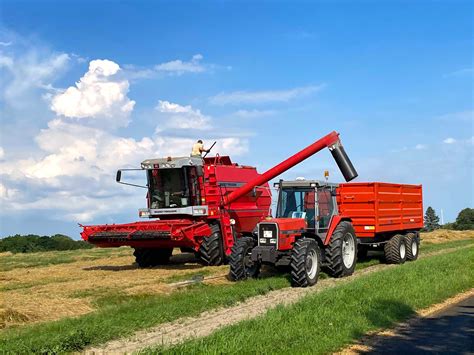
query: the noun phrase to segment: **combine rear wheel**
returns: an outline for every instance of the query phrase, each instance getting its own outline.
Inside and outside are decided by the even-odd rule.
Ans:
[[[351,223],[347,221],[342,221],[336,228],[331,238],[329,245],[325,250],[326,254],[326,259],[328,263],[325,267],[325,271],[331,276],[337,278],[352,275],[355,269],[356,264],[357,246],[357,241],[354,229]]]
[[[320,271],[320,259],[321,259],[319,246],[316,241],[306,238],[301,238],[295,242],[291,255],[291,261],[290,265],[291,271],[291,280],[292,286],[299,287],[305,287],[315,285],[318,279]]]
[[[419,239],[415,233],[408,233],[405,238],[406,252],[406,259],[410,261],[414,261],[418,258],[419,250]]]
[[[261,264],[251,261],[251,252],[255,244],[253,238],[249,237],[242,237],[237,239],[232,248],[231,254],[229,258],[229,263],[230,269],[229,274],[229,278],[233,281],[243,280],[249,278],[255,278],[259,275]]]
[[[156,249],[158,248],[135,248],[134,253],[135,258],[137,264],[141,267],[149,267],[168,264],[173,250],[172,248]]]
[[[405,239],[403,235],[397,234],[390,239],[384,246],[384,252],[385,258],[387,263],[392,264],[403,264],[406,260],[407,255],[406,248],[406,243]]]
[[[199,256],[201,261],[204,265],[213,266],[220,265],[224,263],[224,255],[222,241],[222,237],[219,225],[215,224],[210,226],[212,232],[209,237],[204,237],[200,246],[199,251]]]

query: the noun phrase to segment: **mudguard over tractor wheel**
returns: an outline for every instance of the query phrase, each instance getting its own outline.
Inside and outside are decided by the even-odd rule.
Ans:
[[[219,225],[213,223],[210,227],[212,231],[210,237],[204,237],[200,246],[199,251],[199,256],[201,261],[204,265],[211,266],[215,266],[220,265],[224,263],[224,254],[222,242],[222,237]]]
[[[134,253],[135,258],[137,264],[141,267],[151,267],[159,265],[165,265],[169,263],[169,260],[172,254],[173,248],[165,248],[161,249],[153,248],[135,248]]]
[[[305,287],[315,285],[318,279],[320,271],[320,262],[321,258],[320,249],[316,241],[308,238],[301,238],[295,242],[291,255],[291,260],[290,264],[291,272],[291,282],[293,287]]]
[[[356,264],[357,246],[357,240],[354,229],[351,223],[347,221],[343,221],[339,223],[331,237],[330,243],[325,250],[327,263],[324,271],[330,275],[330,276],[338,278],[352,275],[355,269]]]
[[[408,233],[405,238],[406,250],[406,259],[410,261],[414,261],[418,258],[419,250],[419,240],[418,236],[414,233]]]
[[[255,245],[255,240],[251,237],[242,237],[237,239],[232,248],[231,254],[229,258],[229,267],[230,265],[229,277],[232,281],[236,281],[243,280],[249,278],[256,278],[260,271],[260,263],[253,262],[250,257],[252,249]]]
[[[406,260],[407,255],[406,250],[406,243],[404,235],[397,234],[390,239],[384,246],[384,253],[386,262],[390,264],[403,264]]]

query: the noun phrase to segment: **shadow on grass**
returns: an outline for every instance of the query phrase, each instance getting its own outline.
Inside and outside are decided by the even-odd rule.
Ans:
[[[460,354],[472,352],[474,348],[474,342],[472,335],[474,320],[474,312],[471,310],[474,299],[466,300],[454,308],[451,308],[433,317],[413,319],[408,326],[400,327],[391,335],[378,335],[370,338],[368,344],[370,348],[366,351],[360,351],[361,354],[398,354],[402,353],[409,354],[443,353]]]
[[[190,270],[199,269],[203,267],[203,265],[198,264],[198,261],[194,254],[188,253],[183,253],[174,255],[170,259],[169,264],[146,268],[148,269],[183,270]],[[135,263],[124,265],[101,265],[82,268],[87,271],[94,271],[98,270],[107,271],[125,271],[129,270],[142,269]]]

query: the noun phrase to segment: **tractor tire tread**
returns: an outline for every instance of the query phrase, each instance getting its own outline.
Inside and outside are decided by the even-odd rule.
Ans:
[[[356,260],[355,258],[354,262],[354,266],[350,269],[346,269],[343,263],[342,248],[341,246],[346,229],[350,229],[355,239],[355,233],[351,222],[347,221],[342,221],[336,228],[333,233],[329,244],[325,249],[326,255],[326,259],[327,263],[324,269],[326,273],[332,277],[338,278],[342,277],[349,276],[354,272]],[[357,254],[357,239],[355,240],[356,250],[356,256]]]
[[[222,245],[222,238],[219,225],[215,224],[210,225],[211,231],[211,235],[208,237],[204,237],[201,244],[199,249],[199,253],[201,261],[204,265],[211,266],[215,266],[223,264],[224,260],[224,257]]]

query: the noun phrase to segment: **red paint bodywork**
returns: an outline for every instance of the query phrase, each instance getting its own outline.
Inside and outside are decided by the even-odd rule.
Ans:
[[[201,205],[208,205],[208,216],[197,218],[190,217],[177,219],[171,215],[152,220],[123,224],[84,226],[81,235],[83,239],[101,247],[115,247],[120,246],[164,248],[175,247],[191,247],[198,250],[202,238],[210,235],[209,222],[215,221],[220,222],[225,252],[229,255],[233,242],[233,232],[231,228],[230,218],[235,220],[234,229],[240,233],[244,232],[250,233],[259,221],[270,214],[271,195],[268,183],[264,183],[260,186],[224,207],[222,205],[223,197],[234,191],[259,175],[255,167],[243,166],[233,163],[228,156],[217,156],[210,158],[205,158],[203,168],[204,175],[200,178],[200,192],[202,199]]]
[[[330,224],[323,241],[323,245],[328,245],[334,231],[340,222],[344,220],[351,221],[358,238],[371,238],[381,235],[387,235],[392,236],[398,233],[421,230],[423,224],[422,185],[414,185],[373,182],[341,183],[336,189],[336,195],[338,214],[332,216]],[[290,250],[296,240],[306,228],[306,223],[304,219],[278,218],[272,218],[264,221],[277,223],[279,232],[278,251]],[[314,204],[314,194],[310,194],[305,203]],[[323,205],[327,201],[320,201]],[[298,229],[304,229],[298,233]],[[324,206],[321,211],[324,213]]]
[[[271,196],[268,181],[323,149],[339,143],[339,134],[333,131],[277,165],[260,175],[254,167],[243,166],[233,163],[228,156],[220,156],[205,158],[203,168],[204,176],[199,177],[200,192],[202,197],[202,205],[208,205],[208,216],[198,218],[194,217],[179,219],[171,215],[160,216],[160,220],[116,225],[83,226],[82,238],[101,247],[112,247],[121,246],[166,248],[173,247],[192,247],[198,252],[202,238],[210,235],[209,223],[219,222],[222,234],[225,254],[229,255],[234,241],[234,235],[241,233],[251,233],[259,221],[270,214]],[[231,218],[236,223],[231,225]],[[150,202],[148,196],[148,207]]]

